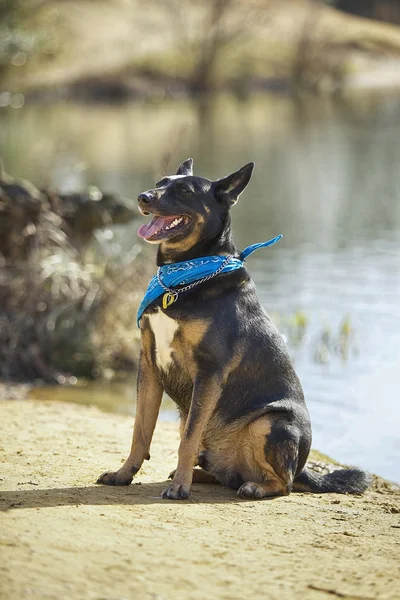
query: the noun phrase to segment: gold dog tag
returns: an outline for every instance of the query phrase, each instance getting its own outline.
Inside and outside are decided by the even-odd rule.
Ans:
[[[177,300],[178,296],[178,294],[176,293],[172,293],[168,292],[164,294],[162,301],[163,308],[166,309]]]

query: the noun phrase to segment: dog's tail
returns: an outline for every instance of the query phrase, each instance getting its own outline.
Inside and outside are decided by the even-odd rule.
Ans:
[[[362,494],[368,488],[371,483],[371,477],[365,472],[356,468],[342,469],[336,470],[330,473],[322,475],[305,468],[299,474],[295,479],[293,485],[293,491],[298,492],[330,493],[353,494]]]

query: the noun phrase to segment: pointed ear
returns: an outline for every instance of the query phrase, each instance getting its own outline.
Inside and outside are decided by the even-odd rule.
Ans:
[[[247,186],[251,178],[255,163],[251,162],[244,166],[242,168],[226,177],[218,180],[213,183],[214,193],[217,199],[228,202],[231,206],[236,203],[240,195]]]
[[[178,168],[176,175],[190,176],[193,175],[193,158],[189,158],[183,162]]]

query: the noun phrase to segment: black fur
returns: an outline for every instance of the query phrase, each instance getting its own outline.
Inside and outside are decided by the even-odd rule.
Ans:
[[[232,273],[222,275],[181,295],[176,303],[168,308],[168,316],[181,322],[195,319],[207,321],[211,318],[211,325],[200,343],[192,352],[199,373],[212,374],[221,366],[228,364],[235,352],[241,352],[241,361],[228,376],[215,410],[221,421],[227,425],[240,419],[249,423],[268,412],[273,418],[273,425],[265,445],[265,457],[280,478],[287,482],[286,494],[292,490],[360,493],[368,486],[366,474],[359,470],[340,471],[322,477],[304,469],[311,445],[311,425],[300,382],[296,374],[283,339],[260,304],[253,281],[245,267]],[[193,176],[192,162],[189,158],[178,169],[179,178],[163,178],[155,189],[145,193],[146,205],[142,207],[162,215],[179,214],[188,215],[194,222],[199,215],[203,218],[200,234],[191,247],[182,249],[179,234],[172,240],[173,244],[160,244],[157,256],[157,265],[182,261],[201,256],[227,254],[240,255],[232,237],[230,209],[248,184],[254,165],[250,163],[227,177],[213,182],[201,177]],[[192,402],[193,382],[189,373],[179,364],[173,364],[168,373],[158,372],[165,390],[178,406],[183,418],[187,417]],[[237,489],[243,482],[240,473],[212,471],[224,485]],[[150,313],[161,308],[161,297],[146,310]],[[183,241],[188,237],[188,231],[184,229],[181,235]],[[187,433],[191,433],[193,423],[189,423]],[[193,410],[196,418],[199,409]],[[188,188],[184,194],[182,186]]]
[[[239,490],[239,496],[258,498],[287,494],[293,491],[360,493],[369,485],[366,474],[356,469],[343,470],[321,476],[304,469],[312,441],[310,420],[301,385],[282,337],[261,305],[245,265],[234,272],[222,274],[179,295],[177,300],[164,309],[161,296],[145,310],[142,320],[142,349],[140,373],[143,381],[154,383],[150,392],[140,386],[131,454],[118,472],[104,474],[98,482],[113,485],[126,485],[147,456],[163,389],[174,400],[180,411],[183,423],[178,465],[172,482],[163,494],[164,498],[179,499],[188,497],[198,450],[202,448],[197,464],[224,485]],[[138,231],[149,242],[160,244],[157,255],[157,266],[212,255],[240,255],[232,238],[230,210],[249,182],[254,165],[250,163],[225,178],[213,181],[193,175],[192,160],[188,159],[179,167],[176,176],[164,177],[155,188],[139,195],[139,208],[144,215],[153,215],[150,223]],[[169,356],[165,364],[156,360],[163,351]],[[172,336],[168,342],[163,334]]]
[[[362,470],[355,468],[339,469],[324,475],[318,474],[308,469],[303,469],[294,482],[293,491],[297,491],[321,493],[338,493],[361,494],[369,487],[371,480],[369,476]]]

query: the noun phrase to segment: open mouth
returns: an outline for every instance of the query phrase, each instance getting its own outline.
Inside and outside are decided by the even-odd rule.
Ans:
[[[189,222],[189,218],[183,215],[163,217],[163,216],[155,215],[150,223],[141,226],[138,231],[139,236],[147,241],[162,241],[171,237],[181,229],[185,227]]]

